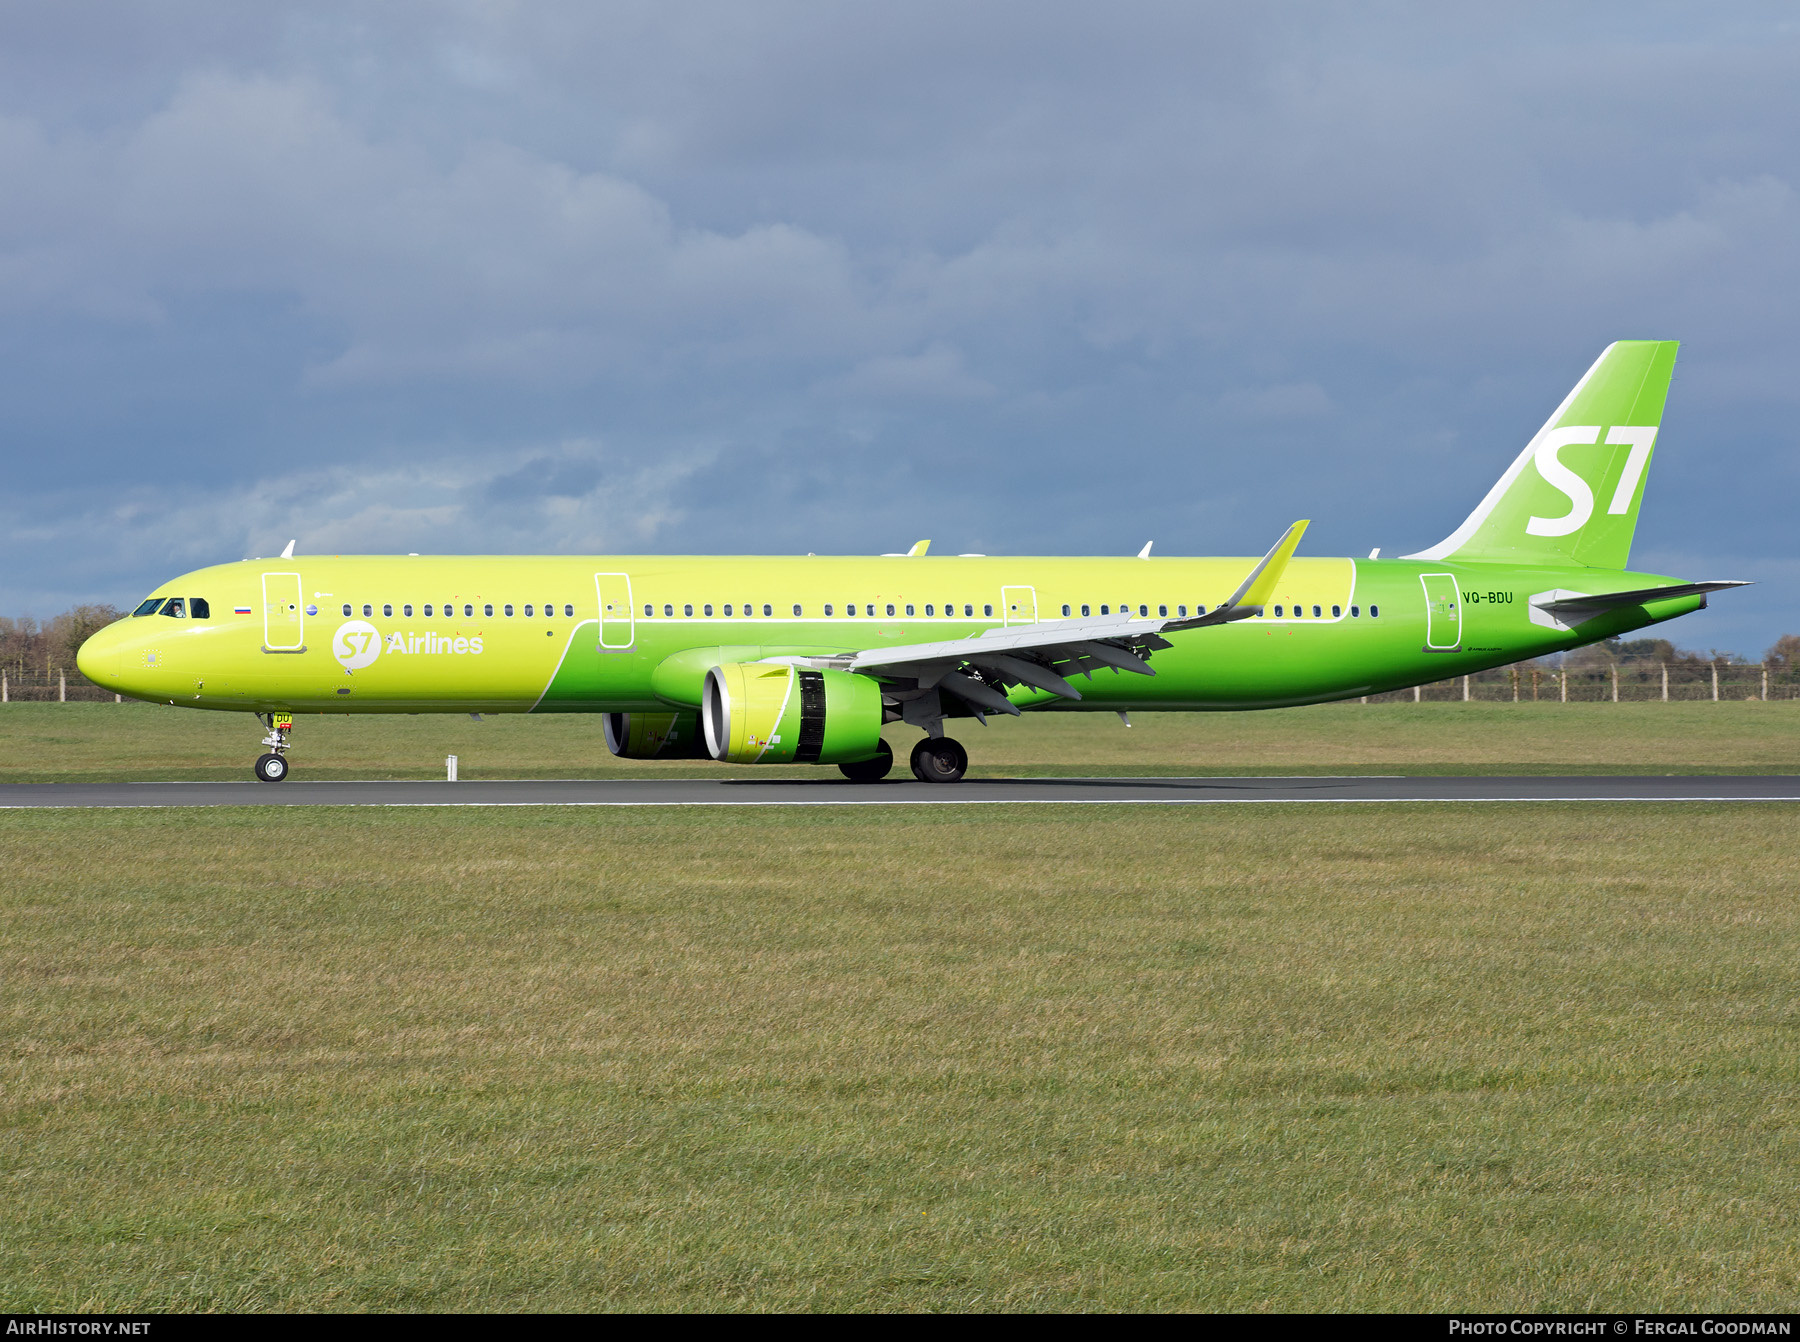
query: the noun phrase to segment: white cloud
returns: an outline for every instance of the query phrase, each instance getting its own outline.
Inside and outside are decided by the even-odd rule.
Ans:
[[[1063,3],[865,7],[610,4],[242,6],[174,0],[157,15],[34,7],[0,19],[0,450],[10,458],[14,519],[31,532],[0,592],[42,588],[41,554],[104,536],[86,573],[147,576],[229,537],[297,530],[399,550],[451,525],[471,548],[860,546],[872,530],[959,529],[966,549],[1125,548],[1144,526],[1215,548],[1250,549],[1278,522],[1255,509],[1275,496],[1387,543],[1452,525],[1603,343],[1623,334],[1685,339],[1672,414],[1704,408],[1707,452],[1729,452],[1735,470],[1697,469],[1673,421],[1657,466],[1684,510],[1660,520],[1717,549],[1747,531],[1792,548],[1772,502],[1739,482],[1777,477],[1791,445],[1800,168],[1800,39],[1751,6],[1684,12],[1525,6],[1475,19],[1426,5],[1368,15],[1326,5],[1276,11],[1149,0],[1116,11]],[[945,498],[943,481],[1025,452],[1032,462],[997,509],[977,492]],[[645,518],[636,535],[588,491],[562,442],[607,443],[604,490]],[[1217,494],[1222,450],[1255,452],[1266,488],[1240,508]],[[1153,499],[1085,484],[1102,448],[1124,475],[1161,481]],[[87,469],[83,498],[68,495],[67,460]]]

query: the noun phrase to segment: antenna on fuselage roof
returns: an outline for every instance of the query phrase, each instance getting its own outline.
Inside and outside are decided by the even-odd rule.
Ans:
[[[286,546],[282,551],[279,557],[283,559],[289,559],[293,558],[295,539],[290,539]]]
[[[1137,556],[1140,559],[1146,559],[1150,558],[1153,541],[1148,541]]]

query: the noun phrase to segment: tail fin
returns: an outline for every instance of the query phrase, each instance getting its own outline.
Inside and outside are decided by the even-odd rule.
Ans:
[[[1468,518],[1444,542],[1406,558],[1433,560],[1454,559],[1623,569],[1627,565],[1646,476],[1678,348],[1676,341],[1619,341],[1608,347]]]

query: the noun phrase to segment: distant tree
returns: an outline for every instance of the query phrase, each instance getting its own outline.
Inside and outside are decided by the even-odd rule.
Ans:
[[[1800,668],[1800,635],[1789,634],[1779,638],[1764,654],[1764,660],[1771,670],[1792,671]]]
[[[1609,644],[1615,648],[1618,659],[1623,662],[1667,662],[1677,660],[1679,652],[1670,640],[1658,638],[1646,638],[1616,643],[1609,640]]]
[[[0,662],[7,666],[35,669],[39,669],[41,660],[41,628],[36,620],[28,616],[16,619],[0,616]]]
[[[123,617],[124,613],[109,605],[85,604],[73,608],[45,623],[28,616],[17,618],[0,617],[0,664],[43,672],[55,667],[74,670],[78,648],[93,632]]]
[[[92,634],[124,617],[125,612],[107,604],[82,604],[54,618],[48,629],[48,650],[56,666],[73,669],[76,664],[76,654],[81,646]]]

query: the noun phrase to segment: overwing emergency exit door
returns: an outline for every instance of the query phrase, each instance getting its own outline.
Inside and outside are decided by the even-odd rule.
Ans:
[[[1001,590],[1003,623],[1008,626],[1033,623],[1037,621],[1035,588],[1027,586],[1004,586]]]
[[[624,652],[634,647],[635,630],[631,583],[628,575],[621,573],[597,573],[595,577],[599,617],[598,648],[602,651]]]

